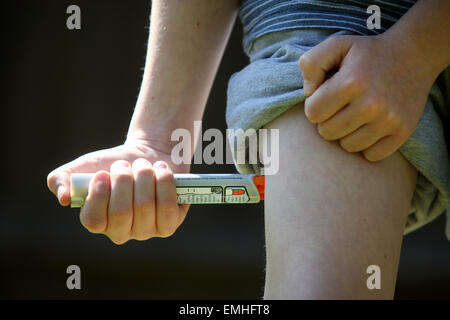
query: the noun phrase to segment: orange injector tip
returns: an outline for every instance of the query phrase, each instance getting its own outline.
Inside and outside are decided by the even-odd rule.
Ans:
[[[265,190],[265,177],[263,176],[256,175],[253,177],[253,181],[258,190],[258,191],[260,195],[260,200],[264,200]]]

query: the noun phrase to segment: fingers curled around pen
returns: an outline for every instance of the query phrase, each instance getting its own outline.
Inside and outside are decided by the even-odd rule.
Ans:
[[[89,192],[84,204],[80,212],[80,220],[83,226],[92,233],[101,233],[107,228],[107,212],[110,193],[110,177],[108,172],[104,171],[98,171],[89,184]]]
[[[110,168],[111,176],[111,192],[108,210],[108,224],[106,234],[115,244],[122,244],[130,239],[131,228],[133,219],[133,176],[130,163],[128,161],[118,160],[113,163]]]
[[[143,158],[140,158],[133,161],[132,168],[134,180],[134,213],[132,229],[132,237],[137,240],[146,240],[157,235],[156,226],[156,211],[155,188],[155,172],[150,162]]]
[[[178,227],[180,223],[179,212],[179,207],[177,203],[176,185],[172,171],[164,161],[158,161],[154,164],[156,181],[156,225],[159,238],[160,237],[168,237],[172,235]]]

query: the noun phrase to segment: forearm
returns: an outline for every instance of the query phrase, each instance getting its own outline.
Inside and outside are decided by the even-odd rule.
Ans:
[[[450,1],[446,0],[419,0],[397,23],[386,32],[384,36],[393,40],[392,43],[399,47],[404,57],[414,61],[415,64],[425,68],[434,78],[450,64],[450,38],[448,32],[450,29]]]
[[[170,136],[173,130],[180,128],[188,129],[193,137],[193,121],[201,120],[210,90],[234,22],[238,7],[238,0],[202,0],[170,1],[154,0],[152,6],[149,41],[142,85],[128,133],[127,140],[138,140],[150,141],[154,147],[164,149],[170,147]]]

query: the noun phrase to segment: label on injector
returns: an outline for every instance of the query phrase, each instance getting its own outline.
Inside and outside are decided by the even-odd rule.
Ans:
[[[174,174],[175,184],[176,182],[177,202],[180,204],[213,204],[226,203],[230,204],[247,203],[257,203],[261,200],[264,200],[264,177],[251,174]],[[89,182],[95,174],[91,173],[76,173],[71,175],[71,207],[81,207],[88,193]]]
[[[223,203],[245,203],[249,202],[250,198],[245,187],[241,186],[224,187],[218,186],[213,186],[209,187],[176,187],[178,203],[183,204],[189,203],[192,204]]]
[[[219,186],[204,187],[200,187],[196,186],[196,187],[176,187],[177,193],[177,197],[178,203],[182,204],[186,204],[188,203],[192,204],[196,203],[200,204],[201,203],[223,203],[223,188]]]

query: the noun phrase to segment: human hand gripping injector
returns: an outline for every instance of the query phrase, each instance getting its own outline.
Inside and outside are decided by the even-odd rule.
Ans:
[[[180,204],[221,204],[257,203],[264,199],[264,176],[260,176],[253,174],[174,174],[174,178],[177,192],[177,202]],[[71,207],[76,208],[81,207],[84,203],[85,199],[88,194],[89,184],[95,174],[93,173],[75,173],[71,175]]]

